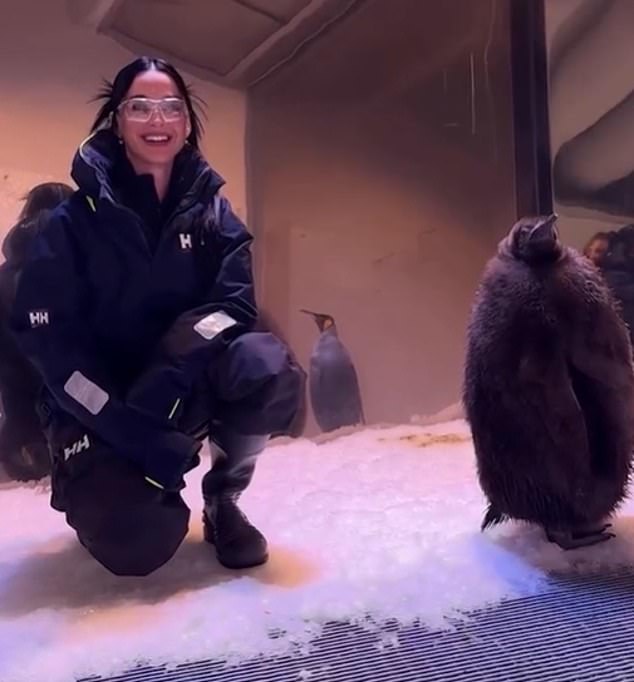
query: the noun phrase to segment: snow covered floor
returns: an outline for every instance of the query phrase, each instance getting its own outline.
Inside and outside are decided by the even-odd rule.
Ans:
[[[173,560],[148,578],[116,578],[89,557],[65,525],[63,517],[49,508],[47,491],[29,486],[0,491],[0,679],[4,682],[28,680],[67,681],[81,676],[115,674],[140,662],[156,664],[215,658],[238,660],[259,655],[306,651],[327,621],[352,620],[367,626],[394,617],[405,625],[418,620],[434,629],[451,627],[449,620],[475,608],[549,590],[549,571],[591,571],[634,564],[634,501],[628,501],[615,524],[617,538],[597,547],[566,553],[546,543],[539,529],[513,523],[483,535],[478,531],[485,503],[476,480],[472,448],[465,422],[459,421],[427,427],[407,426],[358,432],[319,444],[303,441],[269,447],[263,455],[253,484],[242,500],[244,509],[270,540],[272,558],[266,566],[238,573],[225,570],[216,562],[212,548],[202,542],[199,485],[205,466],[191,473],[185,493],[193,514],[190,535]]]

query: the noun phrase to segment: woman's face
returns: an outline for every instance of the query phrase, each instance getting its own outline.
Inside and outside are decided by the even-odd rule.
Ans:
[[[596,264],[600,264],[606,256],[608,249],[608,241],[605,239],[596,239],[588,246],[587,250],[586,255],[592,262]]]
[[[137,170],[159,165],[171,165],[175,157],[183,147],[190,132],[190,123],[186,104],[173,80],[165,73],[155,70],[150,70],[136,76],[117,113],[118,132],[125,146],[127,155],[132,164]]]

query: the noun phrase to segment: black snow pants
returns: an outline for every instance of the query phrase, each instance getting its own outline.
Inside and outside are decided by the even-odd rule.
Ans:
[[[76,532],[79,540],[98,562],[117,575],[146,575],[157,569],[171,558],[187,534],[191,512],[179,492],[168,492],[150,483],[134,463],[115,452],[67,414],[51,414],[45,428],[52,453],[52,507],[65,513],[67,522]],[[253,332],[240,336],[231,343],[191,394],[178,425],[179,429],[201,441],[207,437],[221,448],[225,455],[217,460],[203,478],[203,498],[207,501],[226,491],[231,494],[243,491],[252,479],[258,453],[248,447],[254,436],[284,435],[290,431],[301,404],[305,388],[305,373],[292,359],[287,348],[273,334]]]

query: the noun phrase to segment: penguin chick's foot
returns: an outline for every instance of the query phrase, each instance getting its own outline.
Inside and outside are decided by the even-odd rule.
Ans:
[[[568,550],[591,546],[604,542],[614,537],[616,534],[606,531],[612,524],[605,524],[594,528],[589,527],[584,529],[578,528],[570,530],[563,530],[545,529],[546,535],[548,540],[556,544],[564,550]]]
[[[571,530],[573,537],[589,535],[600,534],[612,527],[612,523],[603,520],[592,523],[574,525],[570,530]]]

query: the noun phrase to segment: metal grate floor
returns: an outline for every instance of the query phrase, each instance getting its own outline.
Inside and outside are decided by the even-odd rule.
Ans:
[[[82,682],[283,682],[307,680],[311,682],[545,682],[613,682],[634,681],[634,572],[625,572],[578,577],[554,576],[551,590],[545,594],[518,599],[474,613],[469,623],[457,622],[452,632],[431,631],[420,626],[402,627],[395,623],[385,623],[381,631],[398,639],[398,646],[377,647],[380,634],[368,632],[357,626],[343,623],[330,623],[305,656],[258,659],[228,668],[222,661],[203,661],[165,670],[160,668],[138,668],[124,675],[108,678],[91,678]]]

